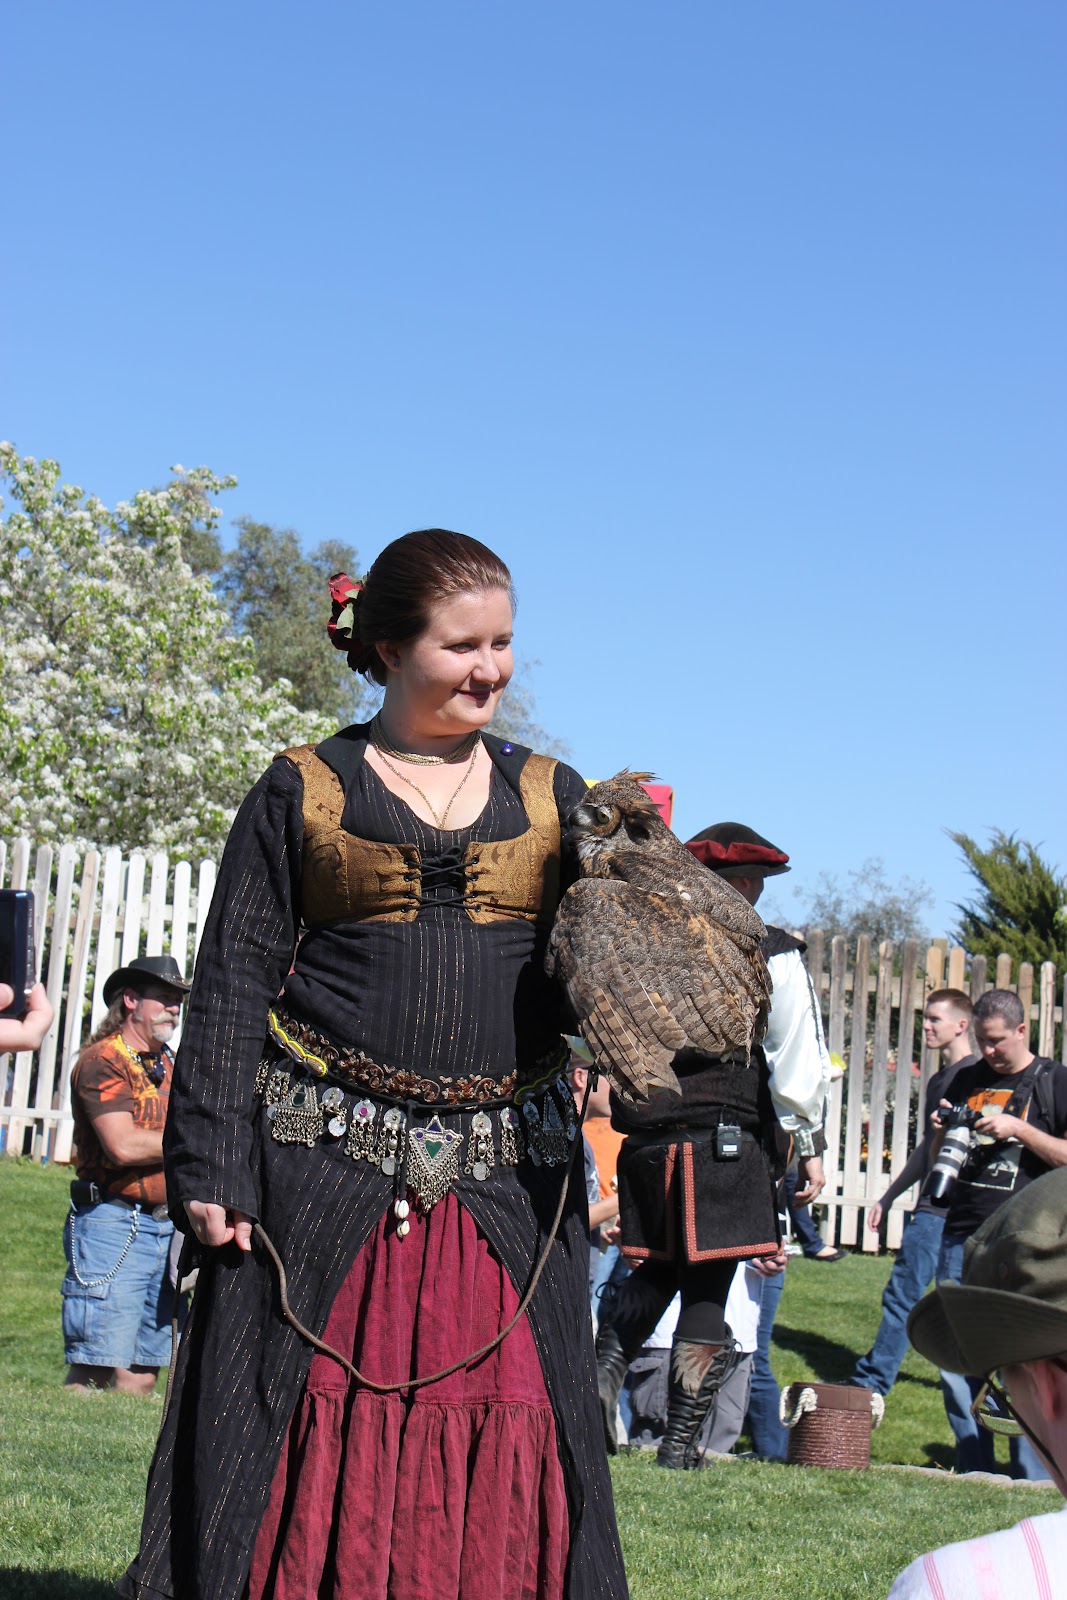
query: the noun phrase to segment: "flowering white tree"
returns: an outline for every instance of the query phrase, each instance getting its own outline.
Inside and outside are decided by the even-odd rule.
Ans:
[[[0,524],[0,672],[4,687],[0,710],[0,832],[56,842],[157,848],[192,854],[217,854],[241,798],[278,749],[321,739],[334,729],[321,715],[296,710],[284,679],[266,686],[255,674],[253,641],[235,633],[207,575],[196,575],[183,558],[183,541],[214,528],[220,515],[210,498],[235,484],[205,469],[177,469],[165,489],[140,492],[110,511],[99,499],[61,481],[57,462],[20,456],[6,443],[0,445],[0,472],[15,508]]]

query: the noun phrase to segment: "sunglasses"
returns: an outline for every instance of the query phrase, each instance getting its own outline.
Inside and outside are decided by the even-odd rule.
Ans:
[[[1006,1392],[993,1376],[988,1375],[970,1408],[971,1415],[981,1428],[993,1434],[1003,1437],[1025,1437],[1044,1459],[1048,1453],[1046,1447],[1014,1409]]]

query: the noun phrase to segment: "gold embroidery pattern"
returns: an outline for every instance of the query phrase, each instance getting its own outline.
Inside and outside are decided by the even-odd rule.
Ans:
[[[309,745],[281,752],[300,771],[304,787],[304,832],[302,918],[308,928],[343,920],[411,922],[417,918],[421,902],[421,854],[414,844],[392,845],[348,835],[341,826],[345,797],[340,779]],[[530,754],[519,777],[520,796],[531,825],[520,835],[506,840],[469,842],[464,854],[464,911],[479,926],[516,918],[548,927],[559,901],[560,826],[553,785],[557,762],[551,758]]]

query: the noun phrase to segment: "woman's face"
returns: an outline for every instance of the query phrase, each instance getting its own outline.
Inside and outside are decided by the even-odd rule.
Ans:
[[[513,673],[512,633],[513,619],[510,598],[505,589],[471,590],[437,602],[431,609],[426,628],[417,639],[401,644],[382,643],[377,648],[390,672],[386,700],[427,733],[463,733],[488,724]]]

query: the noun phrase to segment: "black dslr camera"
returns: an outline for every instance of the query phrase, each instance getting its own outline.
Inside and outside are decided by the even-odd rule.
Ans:
[[[930,1170],[921,1194],[935,1206],[944,1207],[949,1205],[961,1170],[969,1155],[975,1138],[974,1128],[985,1114],[963,1103],[948,1108],[941,1108],[938,1113],[945,1134],[936,1160]]]

